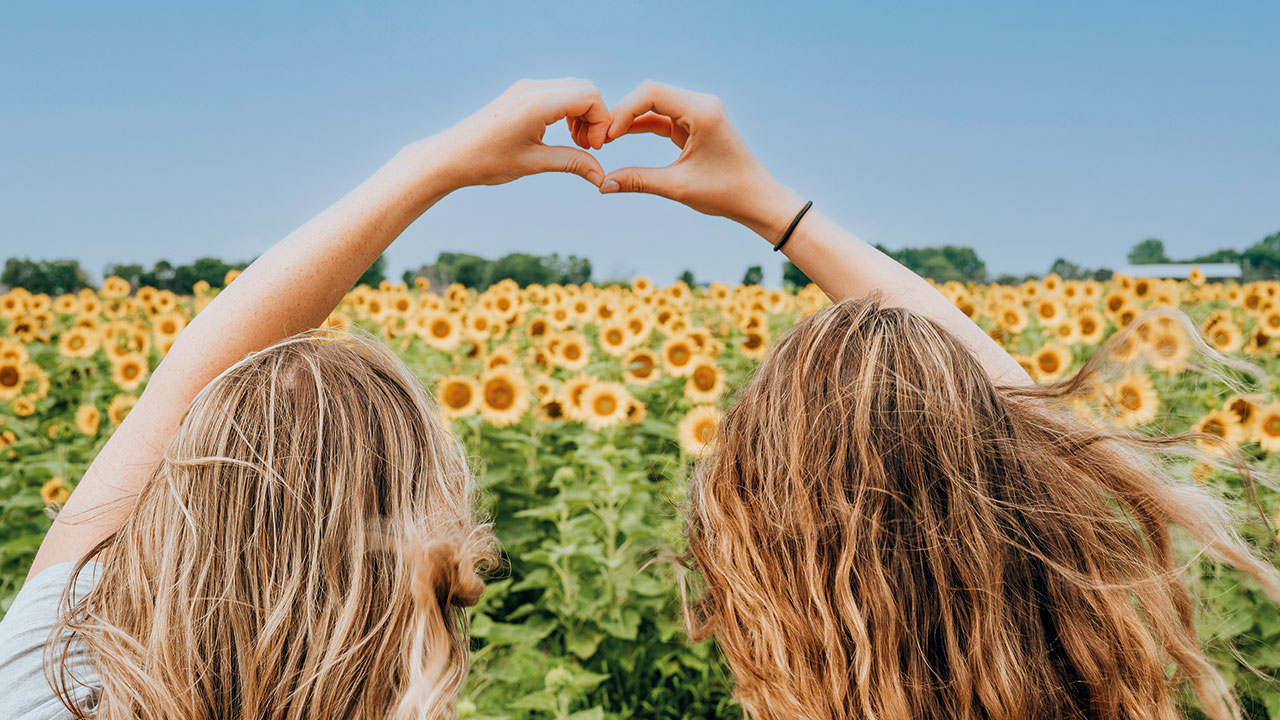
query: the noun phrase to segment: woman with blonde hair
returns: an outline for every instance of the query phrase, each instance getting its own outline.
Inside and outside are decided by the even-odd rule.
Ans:
[[[419,383],[394,355],[369,338],[315,331],[376,257],[414,220],[454,189],[550,171],[572,172],[599,186],[603,172],[589,152],[541,143],[546,126],[570,116],[594,124],[587,142],[602,145],[609,115],[595,88],[583,80],[521,81],[475,115],[443,133],[407,146],[362,185],[262,255],[191,322],[156,370],[136,406],[94,460],[41,545],[25,585],[0,625],[0,716],[10,720],[41,718],[434,718],[449,717],[467,666],[467,638],[458,609],[475,602],[483,586],[477,574],[494,559],[489,529],[475,517],[468,467]]]
[[[646,82],[613,108],[608,141],[639,131],[668,136],[683,152],[666,168],[623,168],[606,174],[602,192],[645,192],[677,200],[701,212],[733,218],[775,245],[837,302],[798,323],[778,342],[722,420],[711,456],[703,459],[691,480],[686,538],[704,587],[687,616],[695,638],[715,637],[737,682],[735,693],[750,718],[979,720],[1179,718],[1184,689],[1216,720],[1240,716],[1238,705],[1201,648],[1193,620],[1194,599],[1183,578],[1186,560],[1170,531],[1177,527],[1211,557],[1234,565],[1280,601],[1280,575],[1234,533],[1225,503],[1192,481],[1177,479],[1159,459],[1163,451],[1182,449],[1191,438],[1149,438],[1080,421],[1062,406],[1090,394],[1108,355],[1104,349],[1072,379],[1036,387],[1018,364],[931,285],[842,229],[770,176],[746,147],[716,97]],[[827,117],[819,132],[840,133]],[[589,143],[582,125],[575,138]]]

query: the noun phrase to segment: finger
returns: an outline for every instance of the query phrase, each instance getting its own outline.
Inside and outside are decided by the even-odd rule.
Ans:
[[[644,133],[650,133],[669,138],[674,144],[683,149],[689,137],[688,132],[669,118],[655,113],[651,112],[637,118],[627,130],[627,134]]]
[[[651,110],[677,121],[699,110],[702,102],[701,96],[692,92],[661,83],[646,81],[635,89],[614,106],[612,113],[612,120],[606,136],[609,141],[626,133],[635,120]]]
[[[655,167],[628,167],[615,170],[605,175],[600,188],[602,193],[612,193],[621,192],[653,194],[675,200],[680,192],[679,169],[675,166]]]
[[[598,91],[593,85],[584,84],[548,90],[539,94],[537,102],[542,114],[542,119],[545,125],[550,125],[566,117],[575,117],[589,124],[588,133],[588,144],[598,149],[603,144],[604,138],[611,116]]]
[[[578,129],[575,135],[575,140],[578,145],[584,149],[590,148],[588,135],[591,124],[578,118]]]
[[[597,187],[601,185],[605,173],[595,157],[581,149],[564,146],[541,146],[535,151],[533,172],[562,172],[578,175]]]
[[[582,134],[584,123],[581,119],[569,116],[566,120],[571,137],[576,144],[585,149],[586,147],[582,139]]]

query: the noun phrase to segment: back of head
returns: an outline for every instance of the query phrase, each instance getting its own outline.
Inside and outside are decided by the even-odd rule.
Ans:
[[[701,463],[691,483],[688,540],[706,589],[691,611],[695,637],[714,635],[736,677],[738,699],[755,718],[916,718],[1006,720],[1030,718],[1177,718],[1176,684],[1188,683],[1212,717],[1228,717],[1236,711],[1225,686],[1204,657],[1192,624],[1192,603],[1172,547],[1169,526],[1182,525],[1214,553],[1256,576],[1279,598],[1275,570],[1255,559],[1229,529],[1221,503],[1204,491],[1172,480],[1150,458],[1155,441],[1108,431],[1052,408],[1047,389],[998,389],[974,356],[946,329],[908,311],[864,300],[839,302],[798,323],[770,354],[717,429],[716,453]]]
[[[370,718],[446,716],[467,669],[466,639],[457,608],[474,603],[483,586],[475,573],[492,555],[489,531],[473,517],[471,478],[463,459],[420,385],[399,360],[374,339],[325,332],[301,335],[252,355],[224,372],[199,394],[125,525],[102,545],[106,558],[99,583],[64,622],[64,639],[84,642],[103,681],[97,718]],[[68,681],[64,664],[57,684]]]

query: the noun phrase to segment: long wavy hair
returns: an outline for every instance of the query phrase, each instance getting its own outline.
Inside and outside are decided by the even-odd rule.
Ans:
[[[1203,652],[1194,627],[1194,601],[1185,576],[1188,564],[1170,530],[1179,526],[1209,556],[1234,565],[1280,601],[1280,574],[1235,533],[1226,501],[1171,470],[1168,453],[1193,454],[1196,437],[1150,438],[1075,417],[1067,408],[1073,400],[1093,395],[1110,350],[1102,350],[1073,377],[1051,386],[997,387],[972,353],[953,334],[923,316],[870,299],[839,302],[799,322],[776,346],[721,421],[713,452],[699,464],[691,481],[686,537],[704,587],[685,615],[695,639],[715,637],[736,680],[735,695],[751,718],[999,720],[1054,719],[1175,720],[1185,688],[1212,719],[1239,717],[1238,704]],[[1132,330],[1112,342],[1133,343]]]
[[[247,357],[210,382],[196,398],[124,525],[79,563],[77,574],[100,552],[104,560],[96,587],[64,613],[46,664],[63,703],[77,716],[111,720],[249,718],[272,720],[337,717],[373,720],[452,717],[454,700],[468,668],[468,641],[461,608],[475,603],[484,587],[479,575],[494,560],[492,535],[473,510],[472,477],[456,443],[438,419],[433,403],[399,358],[368,336],[316,331],[298,336]],[[84,650],[102,682],[96,703],[78,691],[76,663],[67,659]]]

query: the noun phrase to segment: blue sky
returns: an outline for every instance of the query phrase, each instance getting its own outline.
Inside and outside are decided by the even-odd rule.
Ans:
[[[109,261],[189,260],[208,253],[232,259],[253,257],[351,188],[404,144],[462,119],[520,77],[582,76],[594,80],[611,103],[644,78],[653,78],[720,95],[745,137],[773,173],[859,236],[894,248],[951,243],[975,247],[993,272],[1042,272],[1058,255],[1087,266],[1115,266],[1142,237],[1161,237],[1174,256],[1249,244],[1280,228],[1280,67],[1280,3],[1104,2],[682,3],[431,3],[217,2],[201,7],[117,1],[5,3],[0,12],[0,256],[75,257],[96,273]],[[415,224],[388,253],[393,270],[419,265],[445,249],[494,256],[513,251],[587,255],[601,278],[645,274],[665,283],[688,267],[700,279],[737,281],[748,265],[763,264],[768,282],[778,282],[780,258],[748,230],[654,197],[600,196],[577,177],[541,175],[498,188],[470,188],[449,197]],[[668,163],[677,153],[664,139],[637,136],[602,151],[604,167]],[[559,127],[548,139],[568,141]]]

